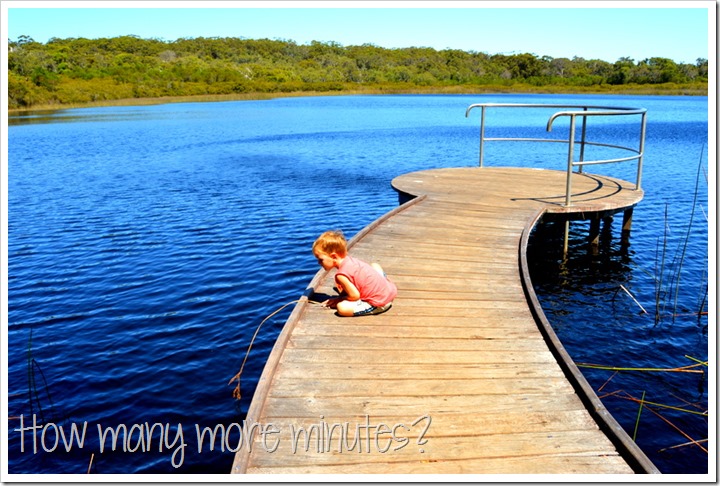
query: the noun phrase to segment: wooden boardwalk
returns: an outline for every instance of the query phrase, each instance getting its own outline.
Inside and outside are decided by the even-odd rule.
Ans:
[[[277,340],[258,385],[246,421],[272,431],[264,437],[256,433],[251,454],[247,446],[236,453],[232,473],[476,473],[515,474],[572,473],[589,474],[658,472],[598,402],[574,367],[547,324],[528,283],[524,254],[528,232],[544,212],[611,212],[634,206],[644,195],[627,182],[597,176],[573,175],[573,208],[563,208],[566,173],[546,170],[495,168],[462,168],[432,170],[403,175],[392,182],[397,191],[413,199],[361,231],[352,241],[351,254],[369,261],[379,261],[400,290],[392,309],[383,315],[342,319],[326,308],[304,302],[297,305]],[[319,294],[332,294],[333,274],[320,271],[309,285]]]

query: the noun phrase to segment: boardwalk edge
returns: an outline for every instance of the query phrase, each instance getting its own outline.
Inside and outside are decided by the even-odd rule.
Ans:
[[[543,207],[530,220],[525,227],[521,236],[519,248],[519,253],[521,280],[529,306],[538,326],[546,341],[550,350],[586,408],[601,429],[611,441],[621,455],[636,473],[657,474],[661,473],[634,441],[629,436],[603,404],[572,359],[555,333],[544,313],[532,285],[527,258],[527,248],[531,231],[542,218],[546,211]]]

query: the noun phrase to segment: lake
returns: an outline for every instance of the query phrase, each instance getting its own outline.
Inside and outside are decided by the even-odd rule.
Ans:
[[[197,429],[242,421],[272,345],[293,306],[288,306],[263,324],[243,374],[241,401],[233,399],[230,379],[237,373],[253,334],[262,321],[281,306],[299,298],[318,268],[310,249],[315,238],[325,229],[340,228],[350,237],[399,203],[389,181],[403,173],[433,168],[477,165],[479,116],[464,117],[466,106],[479,102],[589,104],[648,108],[648,123],[643,181],[645,197],[635,209],[630,247],[619,245],[619,220],[606,227],[598,255],[586,250],[587,224],[573,223],[568,261],[562,260],[562,234],[550,224],[538,228],[529,252],[534,284],[546,314],[575,362],[627,368],[679,368],[707,361],[714,338],[714,301],[707,284],[716,276],[708,264],[708,97],[577,95],[395,95],[287,98],[271,100],[73,109],[11,116],[8,131],[8,351],[9,473],[229,473],[233,458],[232,452],[197,448]],[[708,438],[708,377],[706,373],[621,371],[581,368],[610,411],[645,451],[663,473],[708,473],[707,443],[683,444]],[[532,146],[496,143],[487,147],[485,165],[542,166]],[[514,111],[489,123],[488,136],[543,129],[545,124]],[[595,170],[634,182],[634,163]],[[109,429],[119,430],[124,424],[131,440],[111,451]],[[638,402],[643,399],[663,406],[646,406],[637,422]]]

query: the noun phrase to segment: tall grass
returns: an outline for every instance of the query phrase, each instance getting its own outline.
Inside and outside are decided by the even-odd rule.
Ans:
[[[656,250],[654,284],[655,282],[655,324],[660,323],[663,317],[669,315],[674,320],[678,314],[678,303],[682,280],[681,276],[694,223],[700,185],[700,174],[705,172],[703,164],[704,145],[700,155],[697,172],[692,204],[684,237],[678,243],[669,265],[666,266],[668,251],[670,227],[668,221],[668,202],[665,206],[663,235],[658,240]],[[697,302],[697,310],[692,314],[697,314],[698,318],[707,313],[704,309],[706,304],[709,285],[707,272],[703,270]]]

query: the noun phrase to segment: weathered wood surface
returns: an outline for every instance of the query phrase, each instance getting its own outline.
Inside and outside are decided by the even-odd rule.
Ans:
[[[251,454],[246,447],[237,452],[232,472],[264,473],[491,473],[495,474],[546,473],[629,473],[633,471],[587,410],[542,336],[524,293],[519,262],[520,235],[540,211],[611,211],[635,205],[643,196],[628,183],[597,176],[577,175],[573,182],[575,207],[564,209],[565,173],[527,169],[468,168],[444,169],[407,174],[392,181],[398,192],[420,197],[377,221],[354,239],[351,253],[364,260],[380,262],[400,290],[392,310],[382,315],[347,319],[317,305],[299,303],[275,344],[257,389],[246,420],[279,430],[263,442],[257,434]],[[332,273],[320,272],[312,282],[317,293],[332,294]],[[306,442],[300,428],[314,433]]]

